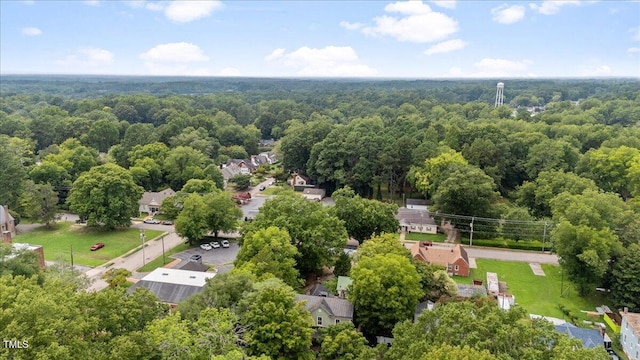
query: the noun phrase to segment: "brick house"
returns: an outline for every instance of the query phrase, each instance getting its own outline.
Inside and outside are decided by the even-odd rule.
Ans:
[[[6,243],[11,243],[13,238],[16,236],[15,220],[9,212],[7,205],[0,205],[0,234],[2,237],[2,241]]]
[[[453,247],[437,246],[429,246],[422,242],[416,242],[411,249],[412,256],[418,260],[431,264],[434,264],[444,266],[449,275],[469,276],[469,262],[467,253],[462,246],[458,244]]]

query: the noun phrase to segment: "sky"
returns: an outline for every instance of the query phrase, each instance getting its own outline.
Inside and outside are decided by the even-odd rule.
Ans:
[[[66,74],[278,77],[481,78],[614,77],[640,77],[640,1],[381,1],[113,1],[0,0],[0,74]]]

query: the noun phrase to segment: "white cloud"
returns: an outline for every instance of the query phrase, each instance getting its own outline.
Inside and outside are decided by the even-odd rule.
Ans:
[[[341,21],[340,24],[340,26],[345,28],[349,30],[358,30],[364,27],[365,25],[361,23],[351,23],[347,21]]]
[[[525,14],[525,7],[520,5],[516,5],[510,6],[506,4],[502,5],[492,9],[491,12],[493,16],[493,21],[503,24],[510,24],[515,23],[523,19]]]
[[[354,50],[350,47],[329,46],[322,48],[311,48],[304,46],[292,52],[286,53],[284,49],[277,49],[267,56],[272,61],[276,60],[282,65],[289,68],[296,68],[298,76],[331,77],[353,77],[372,76],[377,74],[376,70],[366,65],[360,63],[358,56]]]
[[[442,42],[432,46],[428,49],[424,51],[424,54],[429,55],[443,53],[448,53],[454,51],[463,49],[467,44],[467,43],[460,39],[453,39],[455,40],[450,40]]]
[[[529,72],[529,66],[534,63],[529,60],[522,60],[518,61],[503,59],[485,58],[473,65],[479,71],[473,75],[479,77],[511,77],[532,76]]]
[[[237,76],[242,76],[242,75],[239,69],[235,68],[228,67],[221,70],[218,74],[220,76],[230,76],[228,77]]]
[[[640,53],[640,47],[632,47],[627,49],[627,53],[631,54]]]
[[[22,28],[22,33],[27,36],[37,36],[42,34],[42,32],[39,28],[35,27],[24,27],[26,28]]]
[[[449,73],[451,76],[458,77],[462,77],[464,74],[463,70],[461,68],[454,66],[449,69]]]
[[[273,50],[271,54],[267,55],[265,58],[265,60],[270,61],[274,60],[283,56],[285,52],[285,49],[283,48],[280,48]]]
[[[63,59],[56,61],[57,65],[64,66],[77,70],[77,68],[93,67],[94,68],[108,65],[113,63],[114,59],[113,53],[107,50],[93,47],[87,47],[79,49],[73,54],[67,56]]]
[[[442,0],[436,1],[438,0],[432,0],[431,2],[437,6],[444,8],[451,9],[455,9],[456,7],[456,0]]]
[[[612,70],[611,69],[608,65],[596,65],[592,66],[589,66],[584,68],[582,72],[583,77],[584,76],[601,76],[610,75]]]
[[[172,1],[164,10],[165,16],[175,22],[190,22],[210,15],[213,11],[221,8],[223,4],[219,1],[214,1],[203,0],[199,1]]]
[[[532,3],[529,5],[531,9],[536,11],[544,15],[553,15],[558,13],[562,7],[570,5],[573,6],[578,6],[581,2],[578,0],[546,0],[539,5]]]
[[[375,24],[372,26],[359,26],[346,22],[342,22],[342,26],[349,29],[361,30],[365,35],[375,37],[381,37],[388,36],[404,42],[414,42],[421,43],[439,41],[458,31],[458,24],[456,20],[440,12],[432,11],[430,7],[420,1],[404,1],[388,4],[385,8],[385,12],[393,14],[399,14],[399,16],[382,15],[373,19]]]
[[[178,43],[170,43],[158,45],[144,53],[140,54],[140,58],[147,61],[157,63],[184,63],[209,61],[209,59],[202,51],[199,47],[193,44],[184,42],[180,42]]]

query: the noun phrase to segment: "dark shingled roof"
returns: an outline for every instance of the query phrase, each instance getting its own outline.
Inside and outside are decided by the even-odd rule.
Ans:
[[[141,280],[130,287],[127,292],[130,293],[134,292],[136,288],[143,287],[148,289],[158,297],[161,302],[172,304],[177,304],[194,294],[203,290],[203,287],[165,283],[143,280]]]
[[[296,301],[306,300],[305,308],[310,312],[318,307],[322,306],[334,316],[336,317],[353,318],[354,308],[352,303],[345,299],[306,295],[297,294],[296,297]]]
[[[561,325],[556,325],[555,328],[557,332],[567,334],[571,338],[575,338],[580,339],[583,343],[584,348],[593,348],[599,346],[604,347],[604,339],[602,335],[599,330],[592,329],[580,328],[568,323]]]

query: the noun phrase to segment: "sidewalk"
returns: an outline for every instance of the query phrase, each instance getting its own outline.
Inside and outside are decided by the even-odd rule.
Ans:
[[[145,264],[161,256],[163,252],[163,244],[162,237],[164,237],[164,250],[167,252],[185,241],[173,231],[163,235],[157,240],[146,241],[144,251],[141,248],[136,252],[113,259],[106,265],[96,267],[84,273],[93,281],[87,291],[98,291],[108,286],[106,282],[100,278],[103,273],[113,268],[124,268],[132,272],[134,272]]]

